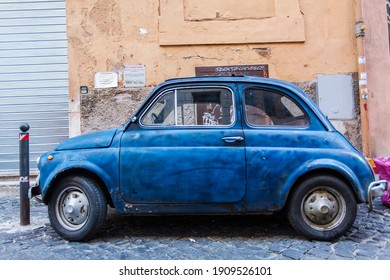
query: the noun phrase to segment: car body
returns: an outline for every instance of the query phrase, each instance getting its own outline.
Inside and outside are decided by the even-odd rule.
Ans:
[[[306,93],[292,84],[278,80],[245,76],[239,77],[204,77],[171,79],[157,86],[135,114],[120,128],[90,133],[72,138],[57,145],[54,150],[42,155],[38,164],[40,172],[34,194],[39,194],[48,207],[50,221],[57,233],[67,240],[86,240],[92,237],[104,223],[108,204],[119,213],[137,215],[216,214],[262,214],[286,211],[290,223],[297,231],[311,239],[331,240],[339,237],[347,232],[355,220],[358,203],[369,203],[387,187],[386,181],[376,181],[372,167],[362,154],[351,145],[332,125]]]

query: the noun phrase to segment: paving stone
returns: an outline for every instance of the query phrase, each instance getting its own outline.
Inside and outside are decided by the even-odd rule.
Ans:
[[[302,256],[301,260],[319,260],[318,256],[317,256],[310,254],[306,254]]]
[[[317,260],[327,259],[332,253],[330,250],[324,250],[320,248],[314,248],[310,250],[305,254],[315,257]]]
[[[377,259],[384,260],[389,260],[390,258],[390,250],[389,246],[383,246],[378,254]]]
[[[303,254],[302,252],[296,250],[288,249],[283,251],[282,250],[281,254],[286,257],[294,260],[298,260],[302,258]]]

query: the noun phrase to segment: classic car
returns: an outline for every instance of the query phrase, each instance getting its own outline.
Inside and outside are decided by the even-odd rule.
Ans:
[[[372,209],[372,201],[387,188],[387,182],[375,177],[373,161],[365,158],[331,123],[309,96],[293,84],[274,79],[243,76],[226,77],[199,77],[170,79],[158,85],[134,115],[122,127],[80,135],[60,143],[51,151],[44,154],[38,159],[39,177],[32,193],[39,196],[48,207],[49,220],[56,232],[65,239],[72,241],[88,240],[98,233],[105,221],[108,207],[112,207],[119,213],[134,215],[197,215],[203,214],[252,215],[276,213],[285,213],[294,230],[307,238],[317,240],[334,240],[347,233],[355,221],[358,203],[366,203]]]

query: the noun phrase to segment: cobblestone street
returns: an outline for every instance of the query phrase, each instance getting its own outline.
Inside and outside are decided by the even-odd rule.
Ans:
[[[58,236],[50,225],[47,215],[47,206],[31,200],[31,224],[27,226],[19,226],[19,200],[18,195],[0,192],[0,260],[114,260],[132,259],[143,260],[209,260],[222,259],[231,260],[235,259],[248,260],[353,260],[390,260],[390,210],[376,200],[374,212],[369,213],[364,205],[360,205],[356,222],[347,235],[334,242],[326,242],[310,241],[296,234],[284,218],[272,216],[239,216],[165,217],[138,217],[120,216],[110,211],[103,229],[93,240],[83,243],[65,241]]]

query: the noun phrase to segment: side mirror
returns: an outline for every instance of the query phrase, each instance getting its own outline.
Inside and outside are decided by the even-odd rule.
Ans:
[[[131,116],[130,120],[132,123],[136,122],[137,118],[136,116]]]

